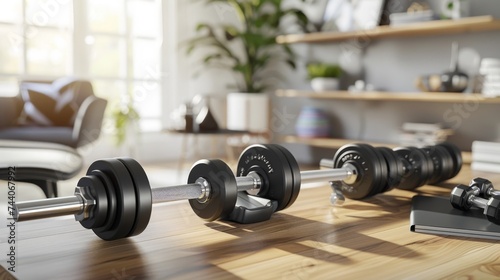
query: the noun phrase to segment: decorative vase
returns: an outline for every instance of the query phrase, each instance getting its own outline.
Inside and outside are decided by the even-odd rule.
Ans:
[[[267,132],[269,125],[269,98],[267,94],[247,93],[230,93],[227,97],[227,128],[231,130],[245,130],[253,132]]]
[[[317,108],[310,106],[305,106],[301,111],[297,119],[296,125],[295,127],[297,136],[302,137],[312,138],[319,137],[326,137],[330,136],[330,127],[328,117],[324,112]]]
[[[316,78],[311,79],[311,87],[312,87],[314,91],[319,92],[333,90],[338,90],[339,86],[339,79],[337,78],[318,77]]]

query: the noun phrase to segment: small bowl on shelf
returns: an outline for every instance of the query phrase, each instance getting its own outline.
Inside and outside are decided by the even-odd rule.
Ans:
[[[448,72],[443,74],[434,74],[421,76],[417,77],[415,82],[415,86],[420,90],[424,92],[451,92],[460,93],[464,92],[468,85],[469,80],[467,75],[460,72]]]
[[[415,81],[415,85],[420,91],[427,92],[439,92],[441,88],[441,79],[440,75],[434,74],[436,75],[431,75],[419,76]]]
[[[322,93],[320,92],[330,91],[334,91],[339,89],[339,79],[337,78],[320,77],[316,77],[316,78],[311,79],[311,86],[315,92]]]

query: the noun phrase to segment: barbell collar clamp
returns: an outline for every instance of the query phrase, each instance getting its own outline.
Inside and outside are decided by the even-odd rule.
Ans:
[[[90,217],[91,209],[95,206],[96,202],[95,198],[92,195],[90,190],[88,186],[77,186],[75,189],[75,196],[79,198],[82,203],[80,211],[79,211],[73,215],[75,215],[75,220],[78,221],[82,221],[89,218]]]
[[[345,196],[343,194],[341,189],[341,185],[340,181],[330,181],[330,185],[332,189],[332,192],[330,196],[330,203],[333,205],[339,206],[344,204],[345,200]]]

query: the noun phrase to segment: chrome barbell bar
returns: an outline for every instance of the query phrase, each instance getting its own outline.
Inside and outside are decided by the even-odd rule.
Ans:
[[[23,221],[47,218],[73,214],[78,222],[88,217],[91,206],[96,203],[95,199],[85,187],[78,187],[75,190],[75,194],[71,196],[30,201],[15,203],[15,221]],[[201,202],[210,199],[211,188],[209,182],[203,178],[199,178],[195,183],[155,188],[151,188],[152,199],[152,203],[158,203],[188,199],[197,199]],[[357,176],[357,172],[354,166],[347,164],[340,168],[333,169],[333,161],[326,160],[321,160],[320,166],[329,168],[327,169],[300,171],[301,183],[308,183],[326,181],[355,181]],[[262,184],[262,178],[254,172],[250,172],[248,175],[236,178],[237,191],[259,190]]]

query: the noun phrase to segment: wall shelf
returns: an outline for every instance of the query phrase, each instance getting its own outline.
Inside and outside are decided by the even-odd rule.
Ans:
[[[280,44],[303,43],[323,43],[340,42],[350,40],[370,41],[388,38],[399,38],[421,36],[431,36],[449,34],[461,34],[488,31],[500,31],[500,20],[488,15],[464,18],[456,20],[439,20],[396,26],[380,26],[370,30],[364,30],[349,32],[324,32],[301,34],[293,34],[278,36],[276,40]],[[335,100],[409,102],[457,103],[463,103],[500,104],[500,97],[486,97],[480,94],[447,93],[435,92],[391,92],[377,91],[354,93],[347,91],[336,91],[316,92],[309,90],[280,89],[275,92],[276,97],[295,98],[306,98],[324,100]],[[366,143],[364,140],[328,138],[303,138],[291,135],[282,135],[277,139],[284,143],[302,144],[317,147],[336,149],[346,144],[360,142]],[[377,146],[385,146],[393,148],[400,145],[385,143],[368,143]],[[463,152],[464,162],[470,163],[470,152]]]
[[[324,99],[351,100],[385,101],[409,101],[432,102],[469,102],[467,101],[482,103],[500,104],[500,97],[486,97],[480,94],[445,93],[440,92],[430,93],[415,93],[393,92],[363,92],[355,93],[347,91],[336,91],[322,92],[320,93],[311,91],[291,90],[286,90],[284,89],[275,91],[276,96],[281,97],[301,98]]]
[[[477,16],[454,20],[438,20],[426,22],[410,24],[401,26],[381,26],[373,29],[348,32],[322,32],[302,34],[293,34],[278,36],[276,40],[280,44],[291,43],[311,43],[334,42],[344,41],[352,39],[371,40],[382,38],[397,37],[422,36],[459,33],[500,30],[500,20],[496,19],[491,16]]]

